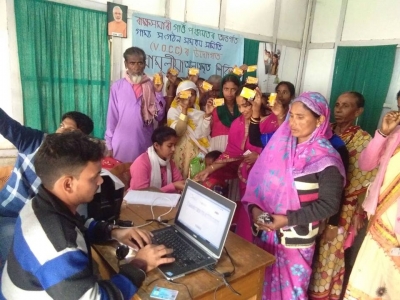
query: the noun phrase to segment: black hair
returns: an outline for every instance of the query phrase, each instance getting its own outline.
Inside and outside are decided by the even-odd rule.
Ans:
[[[153,144],[156,143],[160,145],[161,145],[172,137],[178,137],[176,131],[172,128],[167,126],[163,126],[155,129],[151,137],[152,142]]]
[[[83,132],[83,133],[88,135],[92,133],[94,126],[92,119],[88,116],[87,115],[77,111],[73,111],[65,113],[60,120],[63,121],[67,118],[71,119],[72,120],[76,123],[78,129]]]
[[[400,98],[400,90],[397,94],[397,98],[396,99]]]
[[[264,102],[264,100],[263,99],[262,101],[262,105],[261,105],[260,110],[260,114],[262,117],[269,116],[267,115],[271,114],[271,109],[266,105],[264,104],[268,104]],[[262,99],[265,98],[268,101],[270,94],[271,93],[262,93]]]
[[[355,91],[348,91],[344,93],[341,95],[345,94],[349,94],[355,98],[357,107],[359,108],[363,108],[365,105],[365,100],[364,96],[360,93]]]
[[[102,159],[104,150],[105,148],[103,143],[99,140],[91,137],[79,131],[72,131],[71,132],[48,134],[35,156],[34,165],[36,173],[41,180],[43,185],[48,189],[52,189],[56,181],[61,177],[65,175],[70,175],[78,178],[82,170],[89,162],[97,162]]]
[[[286,81],[280,81],[276,87],[275,88],[275,92],[277,92],[279,87],[282,85],[286,85],[290,93],[291,98],[293,98],[295,95],[295,89],[294,85],[290,82]]]
[[[214,161],[223,153],[217,150],[213,150],[215,151],[212,151],[208,153],[205,155],[205,159],[209,158],[213,160]]]
[[[223,97],[223,88],[224,84],[228,82],[233,82],[239,89],[240,85],[240,80],[238,76],[234,74],[229,74],[225,76],[224,76],[221,81],[221,84],[220,97]]]
[[[127,49],[126,49],[123,55],[125,61],[127,61],[129,55],[130,56],[141,56],[143,59],[144,62],[146,59],[146,55],[144,51],[141,48],[137,47],[131,47]]]

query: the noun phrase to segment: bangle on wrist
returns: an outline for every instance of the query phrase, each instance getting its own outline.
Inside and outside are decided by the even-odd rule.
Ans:
[[[330,225],[329,223],[328,228],[331,229],[336,229],[337,227],[338,226]]]
[[[179,118],[180,120],[185,121],[187,120],[187,115],[186,115],[182,113],[180,113]]]
[[[383,133],[382,132],[379,128],[377,131],[382,137],[387,138],[385,137],[389,136]]]

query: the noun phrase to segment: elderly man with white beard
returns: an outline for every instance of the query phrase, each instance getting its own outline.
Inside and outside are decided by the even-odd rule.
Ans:
[[[107,117],[107,126],[105,136],[106,143],[109,155],[122,162],[133,162],[137,157],[148,149],[152,143],[151,138],[154,128],[153,120],[161,121],[165,115],[165,100],[162,94],[163,81],[160,75],[160,82],[152,81],[149,77],[144,74],[146,56],[144,51],[137,47],[130,47],[124,53],[124,57],[126,70],[124,78],[117,81],[111,86]]]

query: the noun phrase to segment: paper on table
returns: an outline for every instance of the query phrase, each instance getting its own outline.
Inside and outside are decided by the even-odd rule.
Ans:
[[[147,191],[129,190],[127,194],[125,195],[124,199],[130,204],[138,204],[158,206],[175,207],[181,195],[179,194],[163,193]]]

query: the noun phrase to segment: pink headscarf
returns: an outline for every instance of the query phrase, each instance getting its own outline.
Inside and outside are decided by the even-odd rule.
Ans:
[[[294,183],[294,179],[309,174],[317,173],[323,170],[329,166],[336,166],[343,177],[343,187],[345,184],[345,171],[340,156],[328,140],[332,135],[329,123],[330,110],[327,101],[321,94],[314,92],[304,92],[292,102],[301,102],[318,115],[326,117],[323,123],[314,130],[309,140],[297,145],[297,138],[293,137],[290,130],[288,117],[275,133],[258,159],[252,169],[249,176],[245,195],[241,201],[245,204],[255,204],[265,211],[269,213],[286,215],[286,210],[296,210],[300,208],[300,201]]]

